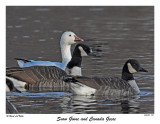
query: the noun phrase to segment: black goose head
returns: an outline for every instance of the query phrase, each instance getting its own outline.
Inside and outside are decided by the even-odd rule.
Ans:
[[[148,71],[141,67],[138,61],[134,59],[131,59],[127,60],[123,67],[122,74],[122,79],[126,80],[130,80],[135,79],[133,77],[133,73],[140,72],[148,72]]]
[[[148,72],[148,71],[141,67],[138,61],[134,59],[130,59],[125,63],[124,67],[127,67],[127,69],[129,73],[142,72]]]
[[[75,66],[81,67],[82,57],[85,56],[91,55],[95,55],[95,53],[91,51],[93,50],[88,46],[84,44],[78,43],[80,44],[77,44],[73,52],[72,58],[70,62],[67,64],[67,68],[71,69],[72,68]]]
[[[80,44],[77,44],[73,52],[73,58],[76,54],[76,56],[81,56],[82,57],[83,56],[87,56],[93,53],[91,48],[88,46],[84,44],[78,43]]]

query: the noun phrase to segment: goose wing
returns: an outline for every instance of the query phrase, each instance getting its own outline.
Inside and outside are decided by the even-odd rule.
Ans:
[[[73,77],[73,80],[71,82],[76,84],[78,85],[82,85],[82,87],[85,85],[91,88],[97,89],[96,90],[95,95],[113,96],[128,96],[134,94],[134,90],[133,89],[128,83],[128,82],[122,79],[115,77]]]
[[[76,84],[77,83],[79,84],[77,85],[83,84],[90,87],[95,89],[99,89],[100,87],[98,83],[94,80],[95,79],[91,77],[79,76],[75,76],[74,78],[73,76],[71,82]]]
[[[54,66],[34,66],[30,67],[22,68],[17,67],[7,68],[6,70],[6,74],[8,77],[12,77],[21,81],[26,82],[32,84],[42,81],[57,80],[61,80],[66,74],[67,76],[66,72]]]
[[[119,89],[119,90],[123,89],[127,89],[131,87],[126,81],[117,77],[89,77],[79,76],[75,76],[77,77],[73,77],[72,82],[74,83],[78,82],[85,85],[98,90],[102,87],[108,87],[112,89]]]
[[[36,66],[55,66],[60,68],[63,69],[63,67],[62,63],[57,62],[45,61],[40,61],[30,60],[18,58],[14,58],[17,60],[19,67],[23,68],[27,67]]]

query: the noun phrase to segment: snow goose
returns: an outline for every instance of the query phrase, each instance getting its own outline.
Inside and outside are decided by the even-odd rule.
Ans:
[[[45,88],[49,87],[54,88],[63,87],[64,89],[69,88],[69,86],[70,84],[63,81],[63,80],[67,75],[68,72],[68,74],[73,75],[81,75],[81,66],[82,56],[86,56],[90,54],[93,55],[91,54],[95,55],[92,51],[87,45],[81,44],[77,44],[73,52],[73,54],[72,58],[68,64],[67,67],[67,73],[66,72],[59,68],[55,66],[35,66],[23,68],[17,67],[6,68],[6,73],[7,79],[12,80],[16,88],[22,87],[25,89],[27,89],[37,87],[45,87]]]
[[[66,66],[71,59],[71,45],[75,43],[77,42],[75,41],[84,41],[84,40],[80,38],[74,33],[70,31],[67,31],[63,33],[60,40],[60,44],[62,59],[62,63],[57,62],[45,61],[39,61],[29,60],[17,58],[16,59],[18,63],[19,67],[24,68],[24,67],[37,66],[56,66],[64,70],[65,70]]]
[[[138,72],[147,72],[147,70],[143,69],[140,65],[137,60],[131,59],[129,59],[124,65],[122,71],[122,79],[121,79],[117,77],[93,77],[75,76],[76,77],[71,76],[65,79],[65,81],[70,83],[73,94],[82,95],[95,95],[112,96],[128,96],[138,94],[140,93],[140,91],[134,79],[133,74],[133,73]]]

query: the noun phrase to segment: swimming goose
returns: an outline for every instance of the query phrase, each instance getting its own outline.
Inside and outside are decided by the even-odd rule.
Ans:
[[[24,68],[24,67],[37,66],[56,66],[64,70],[65,70],[66,66],[71,59],[71,45],[75,43],[77,42],[75,41],[85,41],[77,36],[76,35],[76,34],[70,31],[67,31],[63,33],[60,40],[60,45],[62,57],[62,63],[57,62],[45,61],[39,61],[29,60],[18,58],[16,58],[16,59],[18,63],[19,67]]]
[[[34,87],[60,87],[69,88],[69,83],[65,83],[63,80],[67,75],[67,73],[70,75],[81,75],[81,66],[82,56],[86,56],[90,54],[96,55],[92,52],[92,51],[87,45],[81,44],[77,44],[73,52],[73,55],[71,61],[68,63],[66,72],[59,68],[55,66],[35,66],[23,68],[15,67],[8,68],[6,69],[6,73],[7,79],[12,80],[16,88],[21,87],[28,89]]]
[[[122,71],[122,79],[121,79],[117,77],[92,77],[76,76],[74,77],[70,76],[66,77],[65,81],[70,83],[73,94],[82,95],[96,95],[113,96],[128,96],[138,94],[140,93],[140,91],[134,79],[133,74],[133,73],[138,72],[147,72],[147,70],[143,69],[140,65],[137,60],[131,59],[129,59],[124,65]]]

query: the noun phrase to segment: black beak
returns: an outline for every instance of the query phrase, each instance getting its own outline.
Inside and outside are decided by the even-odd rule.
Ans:
[[[140,66],[139,72],[148,72],[148,71],[141,67]]]

